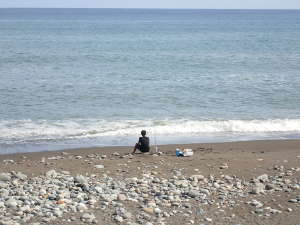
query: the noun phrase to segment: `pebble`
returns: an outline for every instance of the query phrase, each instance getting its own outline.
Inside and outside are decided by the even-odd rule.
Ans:
[[[205,218],[206,221],[211,222],[213,221],[212,218]]]
[[[53,214],[58,217],[62,217],[63,213],[60,209],[56,208],[58,209],[54,210]]]
[[[14,177],[21,180],[26,180],[27,179],[27,175],[23,174],[20,172],[16,172],[15,174],[14,172]]]
[[[75,182],[82,184],[84,184],[88,183],[87,178],[82,175],[77,175],[75,178]]]
[[[18,204],[15,200],[11,199],[9,200],[8,200],[4,203],[6,207],[7,206],[9,208],[17,208]]]
[[[160,214],[162,212],[161,209],[157,208],[154,208],[154,212],[157,214]]]
[[[85,213],[81,216],[81,220],[85,222],[92,223],[94,222],[96,218],[94,214],[92,213]]]
[[[14,160],[10,159],[7,159],[3,160],[3,163],[8,163],[6,164],[10,163],[13,164],[14,162]]]
[[[280,210],[275,209],[271,208],[269,209],[270,213],[274,214],[278,214],[283,212]]]
[[[192,191],[189,191],[188,195],[193,198],[195,198],[199,196],[200,195],[199,191],[195,190],[190,190]]]
[[[52,178],[56,178],[57,176],[57,174],[55,170],[51,170],[47,172],[46,173],[46,177]]]
[[[272,190],[276,189],[276,185],[268,183],[267,185],[266,183],[265,189],[268,190]]]
[[[263,207],[263,203],[260,202],[255,199],[251,199],[253,200],[247,203],[249,204],[256,207],[257,208]]]
[[[120,216],[118,214],[117,217],[116,215],[114,219],[117,221],[117,222],[122,223],[124,219]]]
[[[143,211],[149,214],[154,214],[154,209],[153,208],[149,208],[145,207],[144,209],[143,207]]]
[[[229,167],[227,163],[223,163],[219,168],[222,169],[228,169]]]
[[[227,208],[239,207],[245,196],[250,198],[248,204],[255,207],[255,213],[261,214],[266,211],[269,215],[281,213],[284,208],[277,209],[263,208],[263,203],[251,198],[249,192],[269,194],[273,192],[268,190],[285,191],[292,192],[300,182],[293,178],[287,179],[290,170],[279,169],[278,175],[270,176],[264,174],[251,181],[246,181],[233,175],[212,175],[205,177],[200,174],[185,177],[182,169],[177,169],[173,171],[176,175],[170,178],[158,177],[156,171],[147,172],[156,165],[145,165],[140,170],[141,176],[122,179],[110,177],[107,175],[99,177],[95,175],[78,175],[74,177],[67,171],[50,170],[43,175],[35,177],[28,177],[20,172],[0,173],[0,218],[11,222],[24,224],[33,216],[40,222],[52,223],[59,218],[64,218],[65,212],[84,213],[76,217],[69,217],[66,221],[75,221],[79,219],[87,223],[97,223],[96,217],[90,210],[98,209],[118,223],[135,224],[158,224],[162,225],[175,215],[184,215],[185,223],[193,224],[199,222],[193,220],[198,216],[203,218],[205,214],[210,215],[209,211],[205,212],[201,208],[207,205],[215,206],[219,215]],[[133,216],[127,208],[128,203],[142,208]],[[100,155],[92,154],[88,160],[101,157]],[[291,202],[300,202],[300,195]],[[212,218],[206,217],[205,222],[213,222]],[[227,216],[226,220],[233,219]]]
[[[255,184],[251,192],[253,194],[260,194],[265,192],[265,185],[261,183],[255,183]]]
[[[264,210],[261,208],[257,208],[255,211],[256,214],[262,214]]]
[[[258,175],[257,180],[258,180],[262,182],[266,182],[270,179],[269,178],[267,174],[264,174],[259,176]]]
[[[119,194],[118,196],[118,200],[121,201],[125,201],[127,199],[126,195],[122,194]]]
[[[11,179],[11,175],[8,173],[0,173],[0,181],[10,181]]]
[[[193,175],[191,176],[191,180],[196,181],[201,181],[205,179],[205,177],[203,175],[199,174],[195,175]]]
[[[86,205],[83,203],[79,203],[77,207],[77,210],[80,211],[86,211],[88,209]]]
[[[104,167],[104,165],[95,165],[95,168],[99,169],[103,169]]]

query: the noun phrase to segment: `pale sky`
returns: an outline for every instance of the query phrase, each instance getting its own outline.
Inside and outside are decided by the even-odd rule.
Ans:
[[[42,8],[46,7],[63,8],[188,8],[221,9],[300,9],[300,0],[105,0],[38,0],[0,0],[0,8],[15,7],[35,7]]]

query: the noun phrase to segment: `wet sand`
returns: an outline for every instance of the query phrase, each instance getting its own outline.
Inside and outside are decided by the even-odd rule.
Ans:
[[[190,172],[196,168],[206,175],[213,173],[220,173],[219,165],[225,162],[231,165],[225,172],[241,175],[246,178],[250,178],[269,168],[276,164],[281,164],[293,167],[300,166],[300,159],[296,157],[300,154],[300,140],[269,140],[267,141],[253,141],[237,142],[215,143],[202,143],[175,145],[166,145],[158,146],[159,151],[165,153],[158,157],[149,154],[142,154],[136,153],[131,161],[132,168],[129,167],[127,175],[135,175],[140,173],[135,169],[135,166],[146,164],[155,164],[159,165],[160,159],[166,161],[163,168],[159,168],[165,176],[172,176],[167,172],[172,169],[178,167]],[[90,161],[94,163],[99,162],[105,166],[106,171],[113,175],[121,175],[115,172],[119,167],[116,165],[127,160],[110,155],[115,152],[125,155],[132,152],[132,147],[100,147],[98,148],[91,148],[73,149],[60,151],[27,153],[7,155],[0,155],[0,161],[7,159],[15,160],[15,164],[9,164],[1,163],[0,168],[1,171],[20,170],[32,175],[38,175],[50,169],[58,169],[71,171],[75,173],[89,173],[96,171]],[[195,155],[192,157],[185,157],[179,158],[175,156],[175,148],[193,148]],[[65,158],[60,160],[47,160],[46,164],[40,162],[43,157],[46,159],[56,156],[62,156],[65,154],[76,156],[83,156],[81,160]],[[88,160],[88,154],[108,155],[106,160]],[[153,145],[150,150],[155,153]]]

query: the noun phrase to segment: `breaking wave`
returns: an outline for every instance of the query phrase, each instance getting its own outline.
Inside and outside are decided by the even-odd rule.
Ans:
[[[194,135],[226,133],[262,133],[283,132],[300,133],[300,119],[283,119],[261,120],[206,120],[208,121],[182,119],[174,120],[167,119],[163,120],[126,120],[112,121],[92,119],[79,119],[77,120],[70,120],[54,121],[40,120],[36,121],[30,120],[18,120],[0,121],[0,143],[8,143],[29,142],[53,140],[68,140],[110,136],[135,136],[139,135],[141,129],[146,129],[150,135],[157,135],[159,136],[170,135],[174,136],[179,135]]]

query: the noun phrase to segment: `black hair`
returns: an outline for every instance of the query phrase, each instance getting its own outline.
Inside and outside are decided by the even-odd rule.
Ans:
[[[144,135],[142,136],[146,135],[146,130],[142,130],[141,133],[141,135]]]

